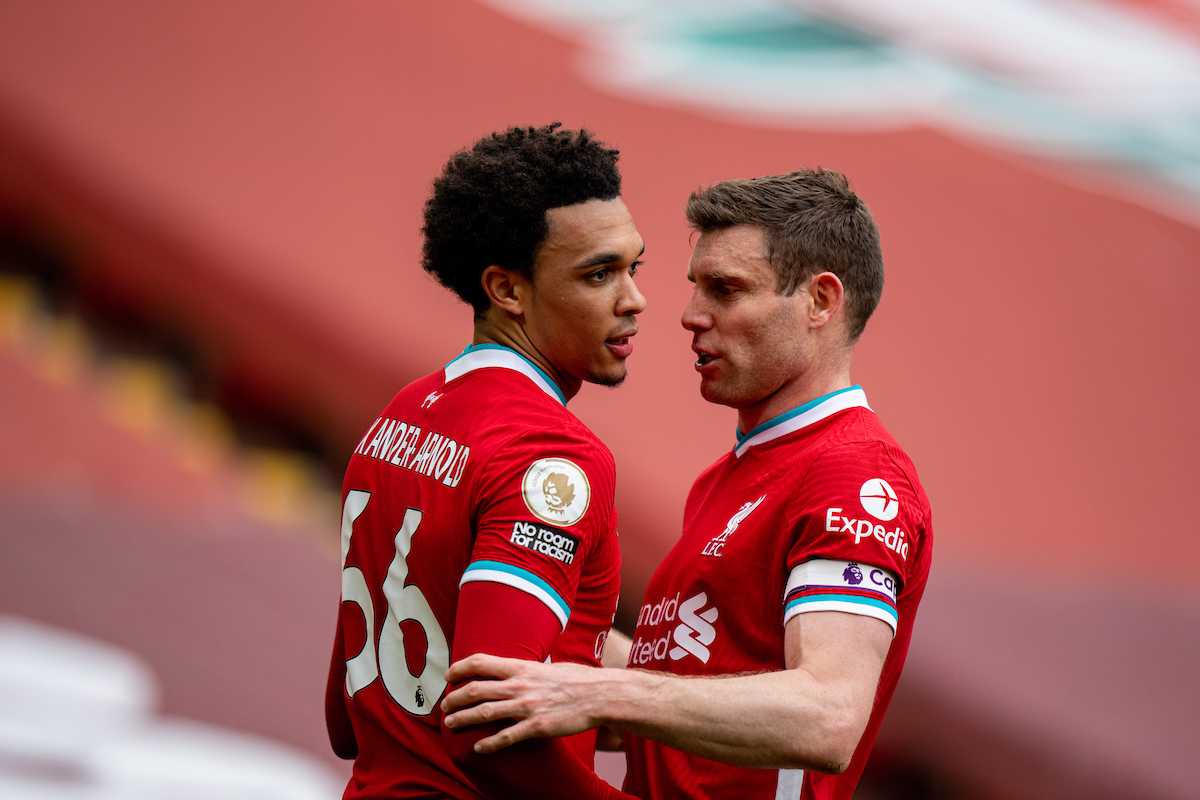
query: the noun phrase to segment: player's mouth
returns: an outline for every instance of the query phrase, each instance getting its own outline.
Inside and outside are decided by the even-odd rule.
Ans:
[[[629,358],[633,351],[632,338],[639,331],[635,328],[631,330],[609,338],[605,340],[605,344],[615,356],[621,359]]]
[[[720,357],[699,347],[693,346],[693,351],[698,355],[694,366],[697,371],[703,371],[709,365],[719,359]]]

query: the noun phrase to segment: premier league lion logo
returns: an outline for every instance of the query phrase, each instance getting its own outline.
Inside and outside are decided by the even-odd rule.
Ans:
[[[552,472],[543,480],[542,489],[545,501],[550,511],[560,514],[564,513],[566,507],[571,504],[575,496],[574,488],[566,474],[558,472]]]
[[[582,519],[590,503],[590,485],[586,474],[578,465],[568,459],[560,457],[551,457],[538,460],[529,466],[522,479],[522,495],[527,507],[538,519],[560,528],[570,527]]]
[[[843,578],[851,585],[857,585],[861,583],[863,579],[863,575],[860,566],[854,562],[850,562],[843,572]]]

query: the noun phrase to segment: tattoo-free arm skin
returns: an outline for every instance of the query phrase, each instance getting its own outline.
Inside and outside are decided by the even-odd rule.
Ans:
[[[475,656],[453,665],[447,675],[453,683],[472,676],[501,679],[473,682],[448,695],[442,707],[453,712],[446,724],[460,727],[511,717],[519,722],[477,742],[479,752],[492,752],[528,738],[566,735],[602,725],[634,733],[684,751],[726,763],[757,768],[800,768],[836,773],[848,766],[869,719],[880,674],[893,636],[890,628],[878,619],[833,611],[798,614],[785,626],[785,670],[750,675],[690,678],[637,670],[594,669],[568,664],[542,664]]]

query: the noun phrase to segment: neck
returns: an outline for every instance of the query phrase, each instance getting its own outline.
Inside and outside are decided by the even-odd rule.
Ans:
[[[533,345],[523,327],[515,320],[510,318],[497,322],[486,316],[475,321],[472,341],[472,345],[487,344],[496,344],[512,349],[536,365],[552,379],[568,401],[578,393],[582,382],[565,374],[554,365]]]
[[[843,358],[823,369],[803,373],[783,385],[772,394],[758,402],[738,409],[738,430],[743,436],[760,425],[792,409],[833,392],[851,387],[850,370],[850,351]]]

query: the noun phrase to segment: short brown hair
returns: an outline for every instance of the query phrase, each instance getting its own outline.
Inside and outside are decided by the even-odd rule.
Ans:
[[[776,273],[778,294],[792,294],[808,278],[825,270],[839,277],[846,291],[847,331],[850,343],[856,341],[879,302],[884,282],[884,269],[878,230],[866,205],[850,189],[848,180],[840,173],[819,168],[775,176],[724,181],[691,193],[685,211],[688,223],[702,234],[744,224],[764,228],[769,260]]]

